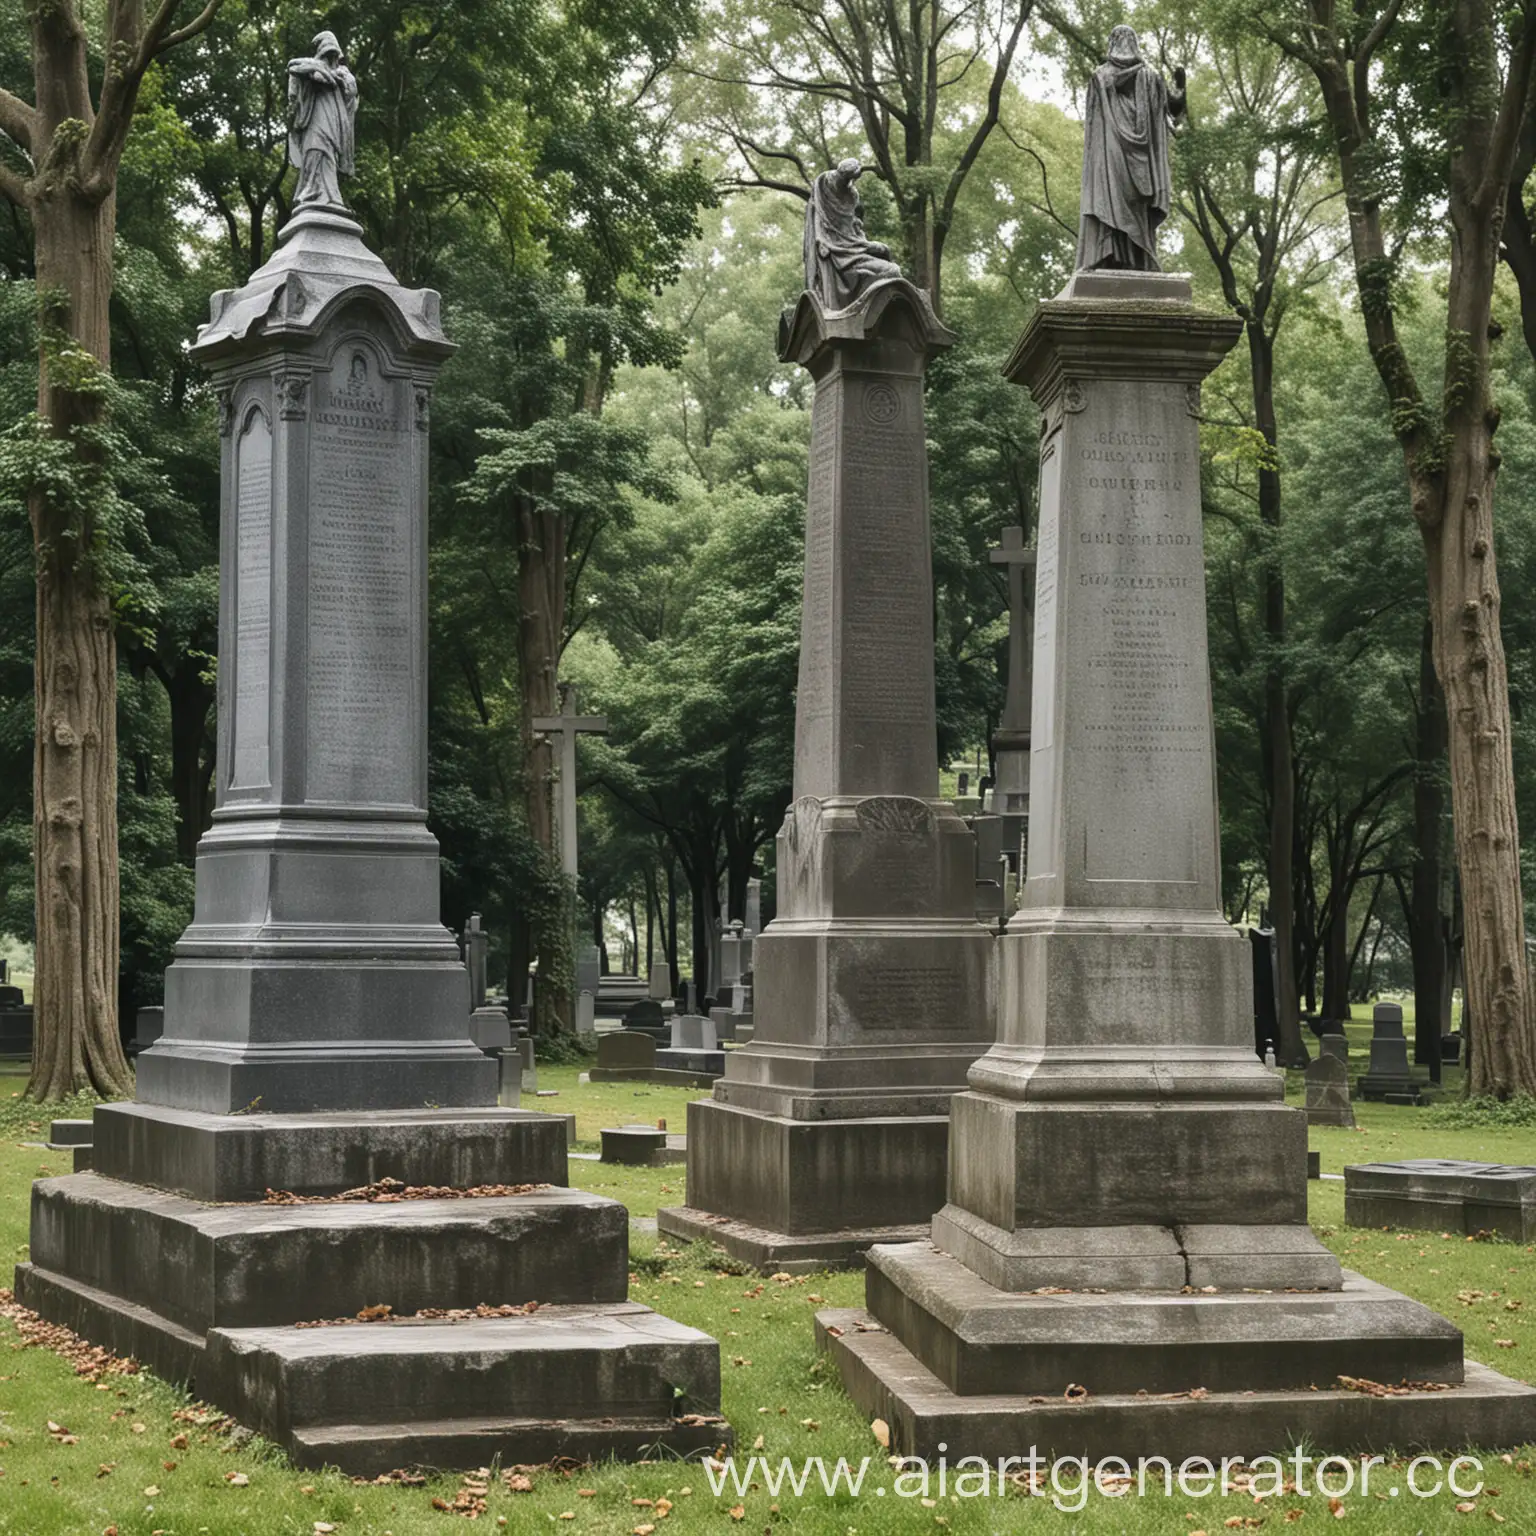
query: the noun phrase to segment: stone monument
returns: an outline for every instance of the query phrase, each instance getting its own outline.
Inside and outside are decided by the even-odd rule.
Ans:
[[[471,913],[462,935],[466,966],[469,975],[471,1012],[469,1024],[470,1037],[480,1049],[499,1058],[500,1052],[512,1048],[512,1029],[506,1010],[488,1002],[487,968],[489,936],[484,930],[480,913]]]
[[[862,234],[854,186],[858,166],[847,162],[817,179],[806,230],[806,293],[781,323],[779,355],[808,369],[814,380],[793,803],[778,838],[778,912],[754,945],[754,1033],[751,1042],[728,1053],[713,1099],[688,1106],[688,1207],[660,1212],[660,1230],[678,1238],[707,1237],[744,1262],[774,1270],[851,1264],[872,1242],[917,1237],[943,1200],[948,1104],[994,1031],[994,940],[974,918],[974,839],[952,805],[938,798],[929,520],[922,392],[927,360],[952,341],[925,299]]]
[[[438,848],[426,829],[426,490],[430,388],[450,347],[439,325],[437,295],[400,288],[335,195],[339,127],[356,99],[339,75],[340,49],[317,41],[333,94],[294,114],[304,194],[271,259],[240,291],[218,294],[192,354],[213,373],[223,428],[217,810],[198,851],[195,914],[167,977],[164,1035],[138,1058],[138,1101],[98,1107],[90,1172],[35,1183],[29,1261],[17,1267],[16,1292],[27,1307],[190,1388],[307,1466],[333,1465],[365,1478],[413,1463],[443,1467],[706,1450],[722,1442],[717,1345],[627,1300],[628,1221],[621,1205],[567,1188],[566,1129],[558,1118],[496,1108],[497,1066],[470,1040],[468,972],[439,916]],[[481,1198],[398,1198],[407,1186],[488,1190]],[[379,1307],[391,1316],[366,1327],[304,1327]],[[459,1321],[415,1317],[422,1309],[476,1309],[494,1310]],[[294,66],[307,91],[324,84],[309,59]],[[351,1190],[345,1203],[308,1202]]]
[[[1377,1003],[1373,1010],[1373,1029],[1368,1070],[1358,1079],[1357,1092],[1363,1099],[1403,1104],[1419,1104],[1422,1088],[1413,1075],[1409,1060],[1402,1006],[1390,1003]]]
[[[1322,1125],[1354,1129],[1356,1123],[1349,1094],[1348,1070],[1346,1063],[1330,1052],[1324,1050],[1305,1070],[1307,1125]]]
[[[609,730],[606,717],[580,715],[578,690],[574,684],[559,684],[561,707],[559,715],[533,718],[532,729],[553,739],[559,788],[557,820],[560,840],[562,873],[574,891],[578,877],[577,782],[577,739],[582,734],[604,735]]]
[[[1020,907],[1002,940],[999,1038],[952,1103],[948,1201],[925,1242],[873,1247],[867,1255],[866,1312],[822,1312],[817,1323],[857,1404],[892,1426],[891,1452],[932,1457],[940,1446],[989,1459],[1029,1447],[1057,1456],[1251,1455],[1305,1440],[1322,1446],[1516,1444],[1536,1433],[1536,1391],[1464,1362],[1458,1329],[1419,1304],[1342,1269],[1307,1226],[1306,1116],[1283,1103],[1284,1081],[1253,1055],[1249,946],[1221,913],[1199,474],[1200,384],[1238,339],[1240,321],[1196,309],[1187,279],[1139,272],[1078,272],[1059,298],[1039,305],[1006,369],[1035,395],[1043,416],[1028,866]],[[1339,1376],[1446,1384],[1381,1402],[1340,1388]]]

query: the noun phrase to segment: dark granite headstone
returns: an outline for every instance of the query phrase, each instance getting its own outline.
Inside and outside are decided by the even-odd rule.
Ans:
[[[1248,935],[1252,951],[1255,1046],[1256,1052],[1262,1060],[1266,1051],[1273,1050],[1278,1061],[1280,1049],[1275,958],[1274,949],[1275,939],[1274,930],[1255,927],[1249,929]]]
[[[1373,1034],[1371,1042],[1369,1068],[1358,1081],[1357,1090],[1360,1096],[1368,1100],[1402,1103],[1418,1103],[1421,1090],[1411,1071],[1401,1005],[1392,1003],[1377,1003],[1373,1011]]]
[[[656,1041],[648,1034],[625,1029],[600,1035],[597,1044],[597,1067],[604,1070],[645,1070],[655,1065]]]

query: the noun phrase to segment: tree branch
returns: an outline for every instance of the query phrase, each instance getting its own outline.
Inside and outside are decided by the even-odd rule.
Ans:
[[[19,97],[0,87],[0,130],[28,154],[33,154],[35,150],[35,136],[37,129],[37,117],[35,109]]]
[[[0,164],[0,196],[10,203],[21,209],[31,209],[26,184],[19,175],[3,164]]]

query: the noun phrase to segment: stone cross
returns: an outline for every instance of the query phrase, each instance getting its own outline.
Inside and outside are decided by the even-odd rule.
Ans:
[[[463,934],[465,961],[469,973],[472,1011],[485,1005],[487,997],[487,964],[489,937],[482,927],[481,913],[472,913],[467,921]]]
[[[1028,810],[1030,729],[1034,639],[1034,596],[1036,548],[1025,546],[1023,527],[1013,526],[1002,529],[1000,546],[990,550],[991,563],[1005,567],[1008,579],[1010,624],[1007,690],[1001,719],[992,739],[997,771],[993,803],[999,814],[1023,816]]]
[[[606,734],[609,728],[605,716],[582,716],[579,712],[578,690],[574,684],[561,684],[561,713],[555,716],[537,717],[531,722],[535,731],[555,739],[560,791],[558,819],[561,851],[561,866],[566,879],[574,884],[578,875],[577,832],[576,744],[579,734]]]

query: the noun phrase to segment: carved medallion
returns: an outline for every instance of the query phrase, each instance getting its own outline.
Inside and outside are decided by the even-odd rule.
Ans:
[[[870,421],[881,426],[891,425],[899,419],[902,413],[901,399],[895,388],[885,383],[873,383],[865,387],[863,399],[864,412]]]

